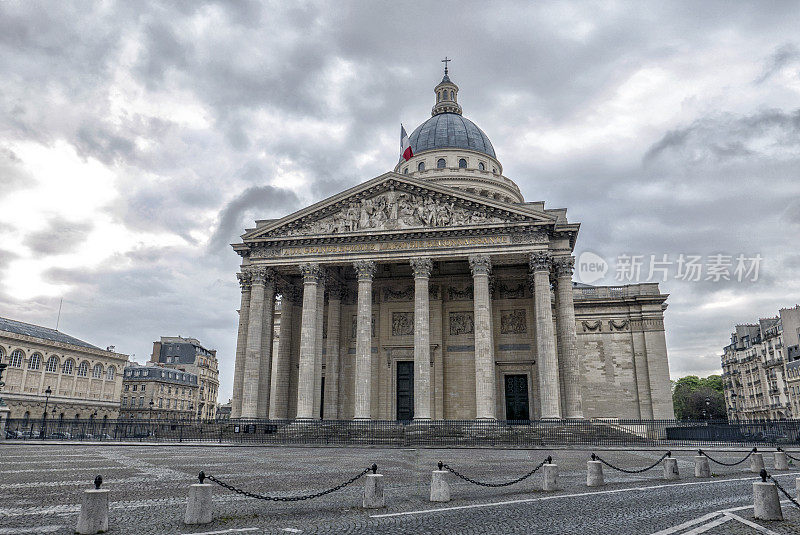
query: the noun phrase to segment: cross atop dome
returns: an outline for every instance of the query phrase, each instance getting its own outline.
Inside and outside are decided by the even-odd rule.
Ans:
[[[451,81],[448,75],[448,62],[453,61],[446,56],[442,61],[445,65],[444,75],[442,81],[435,87],[434,91],[436,95],[436,103],[432,110],[432,116],[444,113],[453,113],[461,115],[462,111],[460,106],[457,102],[458,86]]]

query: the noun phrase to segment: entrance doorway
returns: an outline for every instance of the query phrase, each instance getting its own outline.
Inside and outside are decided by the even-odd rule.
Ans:
[[[505,375],[506,420],[529,420],[529,403],[527,375]]]
[[[396,397],[397,415],[397,420],[402,421],[411,421],[413,418],[414,396],[414,361],[397,361],[397,393]]]

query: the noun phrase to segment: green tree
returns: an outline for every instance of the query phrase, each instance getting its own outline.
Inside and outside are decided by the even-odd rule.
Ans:
[[[723,382],[721,376],[715,374],[705,378],[690,375],[679,379],[674,383],[673,392],[673,401],[676,418],[684,420],[689,419],[726,419],[726,412]]]

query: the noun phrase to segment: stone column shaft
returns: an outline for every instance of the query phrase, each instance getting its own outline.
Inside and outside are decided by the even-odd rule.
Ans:
[[[237,338],[237,345],[235,359],[234,379],[232,403],[231,418],[240,418],[241,414],[243,387],[243,382],[246,354],[246,349],[251,287],[250,276],[246,273],[239,273],[238,276],[242,292]]]
[[[261,363],[263,325],[264,319],[265,286],[266,278],[272,275],[267,269],[261,268],[251,269],[252,283],[248,324],[245,364],[243,379],[241,418],[257,418]]]
[[[550,258],[549,253],[543,252],[531,254],[530,265],[533,281],[532,287],[534,295],[535,331],[537,351],[537,364],[539,373],[541,418],[561,418],[559,387],[559,374],[552,315],[551,294],[549,278]]]
[[[293,334],[292,327],[294,306],[294,288],[288,286],[281,289],[282,296],[278,346],[276,354],[273,359],[273,382],[269,412],[269,419],[284,419],[288,418],[290,376],[291,372],[290,363],[292,339]]]
[[[432,261],[428,258],[411,259],[415,282],[414,337],[414,420],[431,420],[431,377],[430,354],[430,318],[429,295],[429,280],[432,269]]]
[[[272,370],[272,358],[274,334],[275,281],[272,277],[265,282],[261,351],[257,413],[257,418],[267,418],[269,413],[269,405]]]
[[[313,419],[314,397],[314,376],[316,337],[317,295],[320,269],[318,264],[302,264],[301,268],[304,278],[301,330],[300,353],[299,357],[297,415],[297,419]]]
[[[354,419],[361,420],[371,419],[371,345],[372,297],[372,285],[375,269],[375,263],[370,261],[359,261],[354,264],[358,277],[357,318],[357,328],[355,368],[354,403]]]
[[[572,282],[572,276],[574,264],[574,258],[570,256],[557,258],[554,263],[557,281],[557,316],[556,320],[558,343],[561,354],[559,362],[559,370],[561,382],[564,390],[562,394],[564,401],[564,418],[583,418],[581,388],[580,359],[577,347],[577,340]]]
[[[327,324],[327,333],[325,363],[325,373],[324,419],[335,420],[339,418],[338,412],[339,396],[340,325],[341,309],[341,293],[338,285],[330,284],[329,289]]]
[[[490,258],[486,255],[476,255],[468,257],[473,276],[474,296],[474,323],[476,390],[476,419],[496,419],[496,404],[495,365],[493,335],[491,330],[492,320],[491,297],[489,287],[489,278],[491,267]]]
[[[323,358],[322,354],[323,344],[323,332],[325,296],[325,274],[321,271],[317,291],[316,326],[314,372],[314,406],[313,413],[315,419],[319,419],[321,415],[322,391],[322,370]]]

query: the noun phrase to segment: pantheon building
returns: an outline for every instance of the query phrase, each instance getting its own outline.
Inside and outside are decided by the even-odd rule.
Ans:
[[[398,420],[403,421],[488,419],[509,420],[576,418],[673,419],[663,316],[667,296],[654,284],[591,286],[573,283],[574,249],[580,225],[567,219],[566,209],[545,208],[545,202],[526,202],[515,182],[503,175],[503,168],[487,135],[461,113],[457,86],[446,75],[436,87],[432,116],[412,132],[409,139],[413,157],[401,158],[393,170],[280,219],[257,221],[232,248],[241,256],[241,299],[231,418]]]

